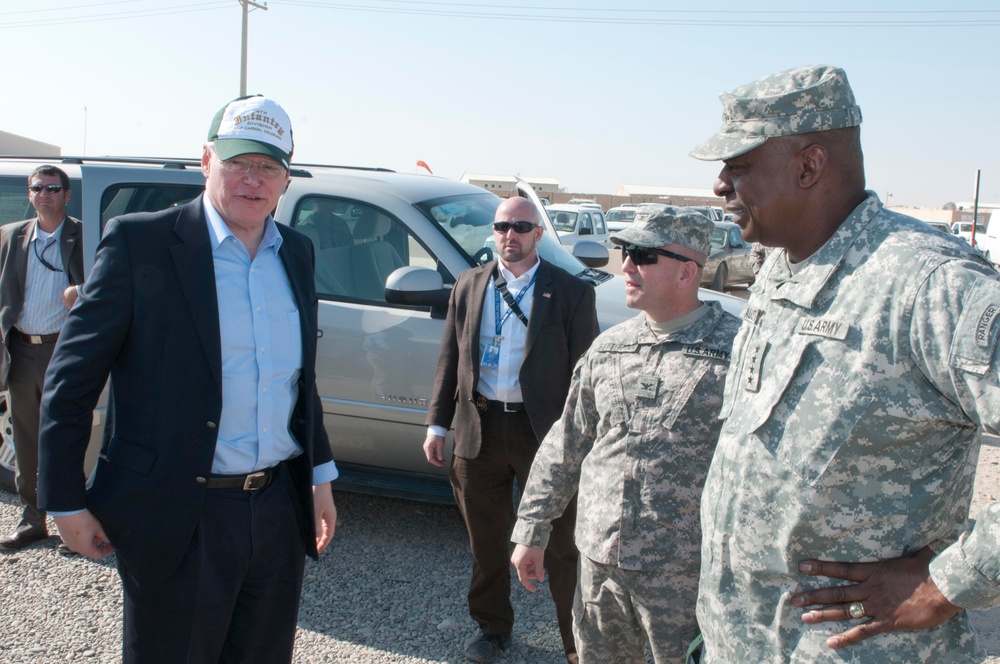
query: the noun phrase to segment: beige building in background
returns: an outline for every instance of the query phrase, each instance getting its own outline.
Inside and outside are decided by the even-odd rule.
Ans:
[[[56,157],[61,156],[61,147],[17,135],[2,131],[0,131],[0,155],[14,155],[48,157]]]

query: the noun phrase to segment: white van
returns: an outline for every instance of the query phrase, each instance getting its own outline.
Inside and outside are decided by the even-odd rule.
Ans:
[[[977,228],[977,246],[987,259],[996,264],[1000,264],[1000,212],[994,212],[991,217],[984,233],[980,234],[981,223]]]

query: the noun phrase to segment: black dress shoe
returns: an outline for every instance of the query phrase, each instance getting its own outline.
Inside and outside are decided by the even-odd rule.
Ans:
[[[511,643],[511,637],[509,636],[482,634],[479,638],[468,647],[465,652],[465,656],[468,660],[482,664],[488,664],[496,661],[499,657],[501,653],[509,648]]]
[[[19,551],[24,548],[35,542],[46,539],[49,535],[45,532],[17,532],[12,535],[0,540],[0,551],[7,552],[14,552]]]

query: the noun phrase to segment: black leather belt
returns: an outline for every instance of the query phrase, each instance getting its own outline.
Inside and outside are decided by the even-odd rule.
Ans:
[[[489,409],[494,409],[499,412],[512,413],[524,412],[525,410],[523,402],[504,402],[492,400],[486,400]]]
[[[58,339],[59,333],[40,335],[32,335],[26,334],[15,328],[11,328],[10,333],[12,337],[33,345],[38,345],[50,343],[55,343]]]
[[[282,467],[280,465],[273,468],[244,475],[220,476],[213,476],[208,478],[206,484],[206,489],[241,489],[247,491],[255,491],[267,487],[271,482],[275,480]]]

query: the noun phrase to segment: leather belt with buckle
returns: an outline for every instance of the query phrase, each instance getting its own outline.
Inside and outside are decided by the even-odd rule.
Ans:
[[[488,408],[498,410],[496,411],[507,413],[515,413],[524,412],[525,410],[523,402],[504,402],[491,400],[487,400]]]
[[[275,479],[281,466],[266,470],[254,472],[246,475],[224,476],[211,477],[207,479],[206,486],[207,489],[241,489],[245,491],[255,491],[266,487]]]
[[[58,339],[59,333],[40,335],[32,335],[26,334],[15,328],[11,328],[10,333],[12,337],[33,345],[38,345],[50,343],[55,343]]]

